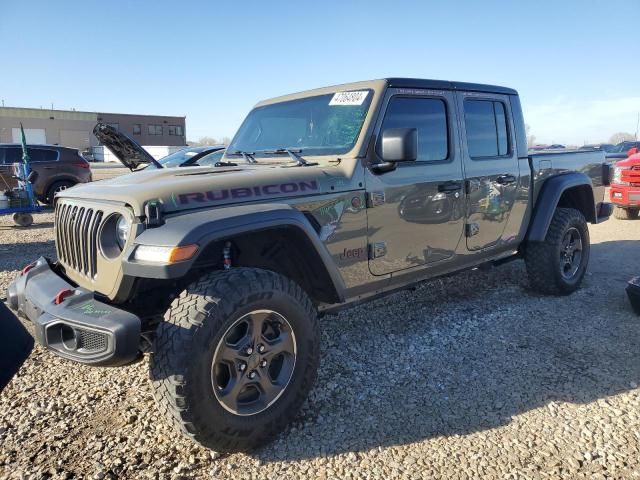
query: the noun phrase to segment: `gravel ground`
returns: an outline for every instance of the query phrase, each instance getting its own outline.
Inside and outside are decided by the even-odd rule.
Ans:
[[[322,364],[318,381],[300,416],[275,442],[250,455],[238,454],[221,456],[194,445],[172,431],[156,413],[147,380],[147,361],[119,369],[92,369],[60,360],[37,347],[16,378],[0,395],[0,478],[321,478],[636,478],[640,476],[640,319],[632,313],[624,293],[625,281],[640,273],[638,254],[640,223],[614,220],[590,228],[593,243],[590,269],[582,289],[567,298],[542,297],[528,290],[523,262],[518,261],[486,272],[474,271],[423,284],[417,288],[322,319]],[[20,268],[39,255],[54,255],[50,214],[37,215],[37,225],[24,231],[12,227],[9,218],[0,216],[0,293]]]

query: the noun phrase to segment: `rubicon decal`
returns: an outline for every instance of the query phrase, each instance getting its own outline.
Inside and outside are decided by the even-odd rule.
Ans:
[[[181,194],[177,195],[179,204],[200,203],[207,203],[232,199],[243,199],[256,198],[264,196],[274,196],[289,195],[300,192],[314,192],[319,190],[317,182],[314,180],[308,181],[292,182],[249,187],[239,187],[226,189],[212,190],[204,192],[196,192]]]

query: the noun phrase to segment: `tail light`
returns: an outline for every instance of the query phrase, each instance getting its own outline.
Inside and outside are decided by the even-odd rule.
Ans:
[[[86,169],[90,168],[90,166],[88,162],[84,161],[77,161],[72,163],[73,166],[81,168],[86,168]]]

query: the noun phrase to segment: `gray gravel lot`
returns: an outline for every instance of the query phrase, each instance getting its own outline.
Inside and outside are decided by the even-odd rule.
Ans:
[[[252,454],[221,456],[196,446],[174,433],[156,413],[147,380],[147,361],[119,369],[93,369],[60,360],[37,347],[12,383],[0,395],[0,478],[277,478],[640,478],[640,319],[632,313],[623,291],[626,280],[640,273],[640,222],[611,221],[590,228],[593,243],[590,269],[582,289],[569,297],[542,297],[528,290],[523,262],[518,261],[487,272],[473,271],[426,283],[413,291],[402,292],[322,319],[322,364],[317,384],[298,419],[275,442]],[[37,225],[24,231],[12,227],[9,217],[0,217],[0,296],[19,268],[40,255],[54,256],[51,214],[36,215]]]

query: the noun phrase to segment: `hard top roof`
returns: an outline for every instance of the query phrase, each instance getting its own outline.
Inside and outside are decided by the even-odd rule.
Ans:
[[[517,91],[510,88],[498,86],[481,84],[428,79],[398,78],[390,78],[356,82],[349,83],[318,88],[266,99],[257,103],[254,107],[259,107],[275,103],[288,101],[318,95],[326,94],[341,90],[355,90],[359,89],[391,87],[402,88],[425,89],[452,90],[460,90],[478,92],[494,93],[512,95],[517,95]]]
[[[513,89],[505,87],[492,85],[462,82],[455,82],[443,80],[422,79],[408,78],[386,78],[388,87],[405,88],[436,89],[459,90],[516,95],[517,91]]]

